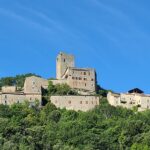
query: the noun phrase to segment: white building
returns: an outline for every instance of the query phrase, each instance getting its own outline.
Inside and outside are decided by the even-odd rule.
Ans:
[[[140,90],[136,88],[136,89],[131,90],[127,93],[115,93],[109,92],[107,96],[108,101],[110,105],[115,106],[119,106],[131,109],[134,107],[137,107],[138,109],[138,111],[143,111],[147,109],[150,109],[150,95],[147,95],[143,93],[144,92]]]

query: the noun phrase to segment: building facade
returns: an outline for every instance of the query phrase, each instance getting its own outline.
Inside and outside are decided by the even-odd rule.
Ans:
[[[95,69],[91,68],[79,68],[75,67],[75,63],[74,56],[72,55],[70,55],[60,52],[57,57],[56,64],[56,76],[57,80],[52,80],[53,84],[60,84],[64,83],[68,84],[71,88],[83,91],[86,91],[90,93],[88,94],[94,93],[96,91],[96,87],[97,81]]]
[[[48,80],[38,77],[34,76],[33,76],[29,77],[27,77],[25,81],[23,90],[22,91],[18,91],[16,86],[8,86],[2,87],[2,90],[0,94],[0,104],[10,105],[14,103],[21,103],[25,101],[25,100],[31,102],[29,103],[33,103],[36,101],[34,100],[39,100],[40,103],[42,103],[42,88],[45,88],[45,90],[48,86]]]
[[[107,101],[108,99],[109,104],[112,104],[110,105],[117,107],[115,106],[120,106],[125,108],[132,109],[133,107],[137,107],[138,109],[138,111],[143,111],[147,109],[150,109],[150,95],[146,95],[142,93],[134,93],[136,92],[130,93],[115,93],[109,92],[107,96]]]
[[[99,97],[95,96],[51,96],[51,98],[50,99],[53,104],[57,107],[62,109],[65,108],[68,110],[83,111],[87,111],[92,109],[99,105]]]

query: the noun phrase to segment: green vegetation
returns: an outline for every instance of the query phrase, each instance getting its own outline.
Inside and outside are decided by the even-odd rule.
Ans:
[[[103,97],[107,97],[108,92],[112,90],[107,90],[103,88],[99,85],[97,85],[96,92],[96,94],[102,96]]]
[[[49,81],[48,90],[47,89],[48,95],[78,95],[78,93],[74,90],[70,88],[67,84],[61,84],[53,85],[52,81]]]
[[[147,111],[140,113],[125,109],[119,107],[117,108],[111,106],[107,103],[106,99],[103,99],[100,106],[91,111],[87,112],[79,112],[63,110],[58,109],[53,105],[49,102],[44,108],[39,108],[38,105],[31,107],[30,108],[27,102],[23,104],[15,104],[10,107],[8,106],[0,105],[0,150],[39,150],[43,149],[48,150],[126,150],[130,149],[133,150],[150,150],[150,111]]]
[[[27,74],[17,75],[14,77],[10,77],[0,78],[0,90],[2,86],[11,86],[16,85],[18,87],[22,88],[24,86],[25,78],[27,77],[34,76],[32,75],[36,76],[41,77],[35,74],[29,73]]]

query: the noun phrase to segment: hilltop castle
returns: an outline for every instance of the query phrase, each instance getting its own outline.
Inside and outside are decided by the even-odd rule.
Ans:
[[[54,85],[59,84],[67,84],[73,89],[74,89],[79,92],[83,96],[51,96],[50,99],[53,104],[57,107],[69,109],[86,111],[93,108],[97,105],[99,105],[99,97],[94,96],[90,96],[90,95],[95,93],[96,89],[96,84],[97,82],[95,69],[91,68],[77,68],[75,67],[75,63],[74,56],[70,55],[60,52],[57,57],[56,62],[56,80],[51,80]],[[21,91],[17,91],[17,87],[15,86],[8,86],[2,87],[2,90],[0,94],[0,104],[9,105],[13,104],[14,103],[21,103],[25,101],[26,100],[30,102],[31,104],[35,102],[35,100],[39,100],[41,104],[42,102],[42,89],[47,89],[49,80],[34,76],[30,76],[32,77],[27,77],[25,81],[23,90]]]
[[[53,84],[60,84],[64,83],[68,84],[71,88],[76,89],[79,91],[83,91],[87,93],[94,93],[96,89],[96,84],[97,82],[95,69],[91,68],[77,68],[75,67],[75,63],[74,56],[72,55],[70,55],[60,52],[58,56],[57,55],[56,64],[56,80],[52,80]]]

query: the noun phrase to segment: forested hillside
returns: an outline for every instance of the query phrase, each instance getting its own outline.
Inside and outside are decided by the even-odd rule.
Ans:
[[[121,108],[117,108],[110,106],[107,102],[105,98],[101,101],[101,105],[91,111],[87,112],[79,112],[63,110],[58,109],[49,102],[45,107],[41,108],[38,107],[38,103],[33,107],[29,107],[29,104],[27,102],[23,104],[15,104],[10,107],[8,106],[0,105],[0,149],[3,150],[44,150],[109,150],[121,150],[125,149],[138,150],[146,150],[150,149],[150,111],[146,111],[141,113]]]

